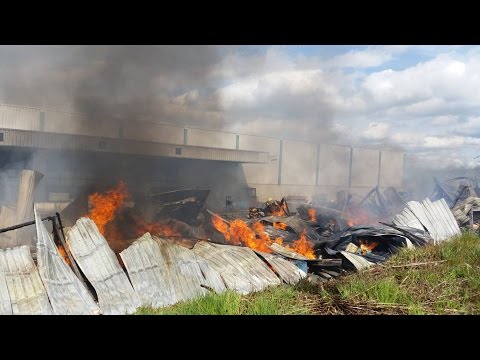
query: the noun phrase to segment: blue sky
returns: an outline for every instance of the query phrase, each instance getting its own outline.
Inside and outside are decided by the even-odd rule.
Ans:
[[[309,45],[269,46],[159,46],[155,47],[101,46],[0,46],[0,101],[25,105],[77,109],[79,89],[88,89],[83,95],[107,112],[113,109],[128,109],[128,116],[146,117],[150,120],[226,130],[235,132],[361,146],[405,150],[422,166],[434,168],[476,168],[480,163],[474,157],[480,154],[480,46],[410,46],[406,45],[384,46],[313,46]]]

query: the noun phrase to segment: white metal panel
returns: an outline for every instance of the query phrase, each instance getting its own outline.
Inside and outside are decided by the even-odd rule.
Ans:
[[[194,246],[193,250],[196,254],[208,261],[212,268],[216,270],[220,275],[228,288],[243,294],[262,290],[269,286],[277,285],[281,284],[280,280],[256,254],[252,250],[248,248],[226,245],[219,245],[200,241]]]
[[[95,289],[97,294],[100,308],[104,314],[120,314],[133,313],[140,304],[140,301],[115,255],[93,221],[84,217],[79,219],[67,234],[67,242],[76,261],[84,274]]]
[[[439,236],[435,226],[430,220],[430,219],[426,213],[424,208],[421,203],[415,201],[411,201],[407,203],[407,206],[419,220],[424,226],[430,234],[434,240],[435,245],[438,241]]]
[[[48,315],[52,314],[52,309],[45,289],[30,253],[30,249],[26,246],[21,246],[4,250],[0,250],[0,271],[3,271],[5,278],[11,303],[12,311],[14,315]]]
[[[294,284],[298,283],[301,279],[306,278],[307,274],[302,270],[296,266],[293,262],[287,260],[281,256],[276,255],[258,251],[254,251],[258,254],[268,262],[268,263],[283,281],[288,284]]]
[[[181,301],[192,299],[206,294],[208,290],[203,285],[217,292],[221,292],[226,290],[219,274],[210,269],[206,261],[200,258],[190,249],[177,245],[173,241],[157,238],[153,239],[150,234],[146,233],[126,249],[120,253],[134,287],[144,305],[159,307],[171,305]],[[201,270],[206,270],[207,275]]]
[[[11,303],[5,276],[2,270],[0,268],[0,315],[9,315],[13,313]]]
[[[35,220],[37,235],[37,255],[39,272],[44,284],[52,306],[54,314],[59,315],[95,315],[100,314],[100,310],[94,301],[92,297],[80,279],[74,274],[72,270],[66,263],[59,253],[46,228],[38,215],[36,209],[34,209]]]

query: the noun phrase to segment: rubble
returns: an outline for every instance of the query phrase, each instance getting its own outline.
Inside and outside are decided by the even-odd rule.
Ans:
[[[150,195],[136,202],[129,202],[128,190],[121,182],[117,187],[105,193],[84,194],[94,206],[85,208],[85,199],[77,198],[63,213],[72,216],[82,215],[74,222],[66,221],[68,228],[63,228],[60,214],[41,219],[31,204],[35,220],[0,230],[0,235],[35,224],[37,261],[32,258],[28,247],[22,246],[0,251],[0,313],[71,314],[132,314],[141,305],[161,307],[202,296],[210,292],[219,293],[229,289],[245,295],[284,283],[295,284],[304,279],[316,284],[332,280],[349,271],[362,271],[386,260],[401,249],[436,244],[461,232],[459,227],[478,222],[475,212],[480,209],[480,198],[470,197],[460,200],[452,212],[443,198],[432,202],[428,198],[421,202],[409,201],[393,187],[382,191],[376,186],[363,198],[345,191],[338,191],[336,202],[317,201],[311,204],[299,203],[294,212],[289,209],[287,198],[267,201],[262,208],[250,208],[249,213],[242,216],[230,212],[226,218],[204,207],[209,190],[182,190]],[[24,293],[16,286],[27,280],[35,283],[34,294]],[[52,237],[43,223],[46,219],[52,221]],[[5,214],[14,213],[6,209]]]

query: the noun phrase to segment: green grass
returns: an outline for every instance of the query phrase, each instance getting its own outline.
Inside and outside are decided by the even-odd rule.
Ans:
[[[203,297],[191,301],[181,302],[170,307],[155,309],[146,307],[142,307],[137,310],[137,314],[142,315],[189,315],[193,314],[210,315],[257,315],[261,314],[268,315],[293,314],[308,314],[309,310],[298,297],[300,293],[291,286],[283,285],[277,287],[271,288],[261,292],[243,296],[231,291],[229,291],[219,294],[210,293]]]
[[[303,281],[295,286],[284,285],[261,292],[243,296],[230,291],[220,294],[211,293],[202,298],[180,303],[170,307],[160,309],[144,308],[138,309],[137,314],[161,314],[250,315],[263,314],[267,315],[290,314],[480,314],[480,239],[475,233],[466,233],[438,246],[429,246],[413,249],[403,249],[384,264],[359,273],[352,274],[318,285]],[[429,263],[416,266],[404,266],[419,263]]]

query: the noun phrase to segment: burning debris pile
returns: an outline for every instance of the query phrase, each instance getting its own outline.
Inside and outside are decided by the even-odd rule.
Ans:
[[[245,294],[283,283],[294,284],[305,278],[315,282],[327,281],[349,270],[359,271],[386,260],[401,248],[435,244],[459,233],[460,229],[444,199],[431,202],[428,198],[421,202],[410,201],[405,204],[402,196],[392,188],[381,193],[378,187],[355,203],[353,195],[339,191],[337,202],[300,205],[292,213],[285,198],[279,201],[270,199],[260,208],[251,208],[247,216],[227,219],[205,208],[209,190],[181,190],[145,196],[132,195],[124,181],[105,191],[81,195],[86,199],[75,200],[62,214],[69,227],[64,229],[59,213],[53,227],[53,238],[48,232],[34,206],[35,222],[18,225],[22,227],[35,223],[37,231],[37,264],[27,246],[19,246],[0,251],[0,312],[7,314],[118,314],[133,313],[138,306],[166,306],[203,295],[210,291],[221,292],[230,289]],[[467,198],[454,212],[461,223],[465,223],[465,214],[473,212],[480,203],[476,198]],[[36,287],[28,291],[19,291],[23,281],[35,281]],[[15,265],[28,269],[28,279],[19,279]],[[401,208],[394,217],[391,210]],[[81,214],[72,220],[72,214]]]

